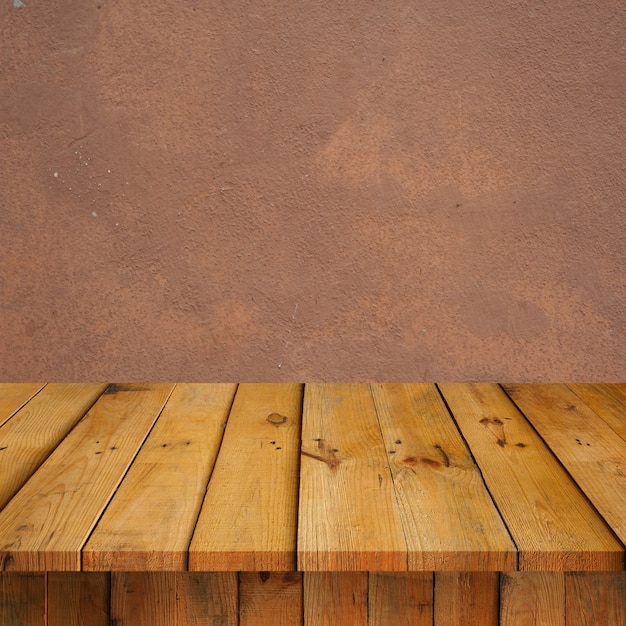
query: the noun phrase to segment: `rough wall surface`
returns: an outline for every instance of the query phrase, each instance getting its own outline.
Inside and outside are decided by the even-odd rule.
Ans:
[[[623,1],[361,0],[298,2],[294,0],[52,0],[2,0],[0,15],[0,379],[15,380],[626,380],[626,115],[626,6]]]

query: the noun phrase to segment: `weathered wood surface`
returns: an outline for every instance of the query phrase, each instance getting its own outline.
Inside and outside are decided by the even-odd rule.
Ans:
[[[519,553],[518,569],[531,571],[606,570],[620,570],[623,565],[623,549],[609,528],[539,436],[498,385],[480,384],[448,384],[439,386],[464,437],[472,451],[492,496],[512,535]]]
[[[623,571],[626,510],[626,441],[622,436],[626,390],[622,385],[502,385],[362,384],[155,384],[113,385],[81,384],[16,385],[0,384],[0,571],[272,571],[396,571]],[[369,613],[384,616],[386,608],[374,602]]]
[[[407,569],[407,546],[386,451],[369,385],[314,384],[306,386],[304,401],[300,481],[300,505],[298,543],[298,569],[324,571],[399,571]]]
[[[590,408],[570,389],[563,384],[528,385],[505,385],[504,389],[535,428],[598,511],[622,542],[626,544],[626,441]]]
[[[187,569],[187,551],[222,438],[224,428],[237,385],[216,384],[208,385],[178,385],[120,487],[111,502],[83,551],[83,570],[165,571]]]
[[[291,571],[295,569],[298,481],[302,395],[302,384],[241,384],[237,391],[213,474],[209,483],[189,550],[189,570]]]
[[[170,394],[172,389],[171,384],[110,386],[103,395],[0,514],[0,560],[4,570],[51,571],[79,571],[81,567],[81,550],[99,517],[114,493]]]

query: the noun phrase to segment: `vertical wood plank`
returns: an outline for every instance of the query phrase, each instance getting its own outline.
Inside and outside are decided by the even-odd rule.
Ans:
[[[177,626],[239,626],[238,576],[236,572],[181,572],[176,575],[177,593]]]
[[[301,411],[302,407],[302,384],[240,384],[229,416],[222,444],[205,496],[189,550],[189,571],[296,571],[296,550]]]
[[[364,572],[304,572],[304,626],[368,626],[368,574]]]
[[[240,626],[296,626],[303,623],[303,595],[302,572],[242,572],[239,576],[240,584],[239,588]]]
[[[81,571],[81,549],[157,418],[173,388],[171,384],[131,385],[111,385],[21,490],[11,500],[0,514],[0,557],[6,570],[19,571]]]
[[[111,577],[111,626],[176,626],[176,572],[112,572]]]
[[[579,398],[617,432],[622,438],[626,440],[626,397],[620,397],[620,392],[618,388],[600,384],[588,384],[578,383],[567,385]]]
[[[486,484],[519,549],[519,570],[546,571],[619,570],[623,568],[624,551],[612,532],[543,441],[499,386],[495,384],[454,384],[438,385],[480,468]]]
[[[494,571],[516,569],[516,549],[483,481],[481,474],[434,384],[371,384],[372,392],[393,478],[393,483],[408,548],[408,569],[423,571]]]
[[[187,551],[222,438],[226,421],[236,388],[235,384],[178,384],[116,493],[96,527],[82,552],[84,570],[160,571],[171,570],[183,571],[187,569]]]
[[[45,626],[46,602],[46,595],[45,574],[21,573],[0,573],[0,625],[5,626]]]
[[[402,571],[407,570],[407,546],[383,439],[369,386],[364,384],[307,384],[305,390],[302,432],[302,449],[298,538],[298,569],[305,571]]]
[[[432,626],[433,620],[433,572],[381,573],[369,572],[369,593],[368,597],[369,613],[369,626]]]
[[[500,625],[505,626],[564,626],[565,622],[565,591],[564,572],[512,572],[501,574],[501,594]]]
[[[626,442],[603,420],[594,412],[570,389],[563,384],[505,384],[504,389],[550,447],[573,478],[622,542],[626,543],[626,447]]]
[[[110,573],[54,572],[50,572],[48,576],[48,626],[110,626]]]
[[[107,385],[95,384],[49,384],[0,428],[0,511],[45,460],[58,444],[84,415],[104,390]]]
[[[41,383],[0,383],[0,427],[45,386]]]
[[[565,620],[566,626],[594,626],[599,625],[626,626],[626,572],[601,572],[567,573],[565,577]]]
[[[434,626],[498,626],[499,593],[498,584],[500,575],[496,572],[435,572],[434,599]]]

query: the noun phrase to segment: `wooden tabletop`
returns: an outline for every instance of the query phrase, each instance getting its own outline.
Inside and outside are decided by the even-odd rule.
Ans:
[[[145,384],[0,384],[0,571],[607,571],[624,569],[626,536],[626,385],[608,384]]]

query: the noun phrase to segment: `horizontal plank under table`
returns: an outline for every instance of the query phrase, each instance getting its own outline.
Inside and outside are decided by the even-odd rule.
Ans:
[[[626,384],[492,384],[294,383],[22,384],[0,383],[0,571],[215,571],[425,572],[500,571],[617,571],[625,569],[626,526]]]

